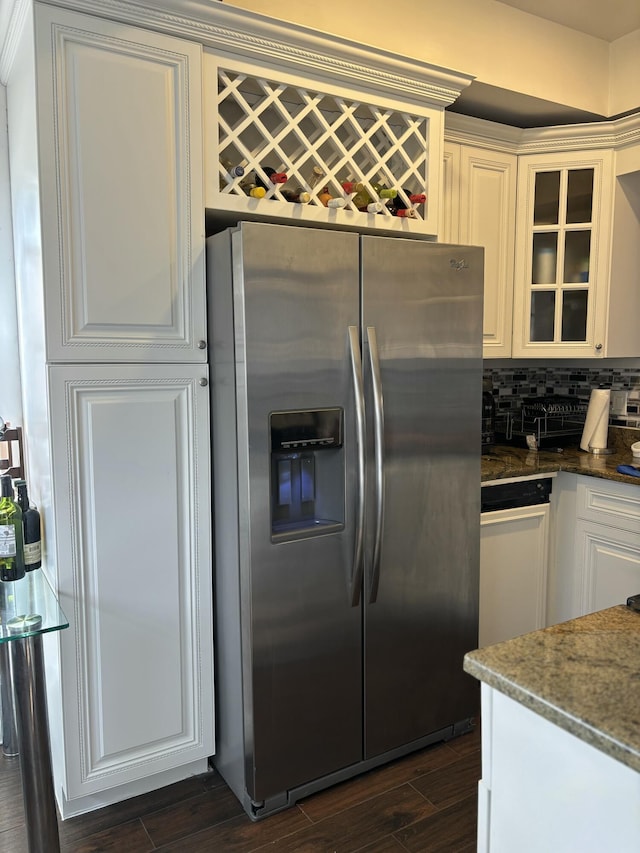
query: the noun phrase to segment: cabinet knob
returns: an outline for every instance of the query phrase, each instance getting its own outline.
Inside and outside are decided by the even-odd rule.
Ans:
[[[602,343],[599,343],[595,345],[595,349],[598,351],[602,350],[603,346]]]
[[[208,385],[208,379],[204,377],[202,377],[199,381],[200,386],[205,387]]]
[[[207,346],[206,341],[202,340],[198,341],[198,349],[202,350],[206,349]]]

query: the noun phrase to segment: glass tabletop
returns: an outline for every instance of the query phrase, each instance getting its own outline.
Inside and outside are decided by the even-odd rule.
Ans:
[[[63,629],[69,626],[68,620],[59,605],[56,597],[41,569],[27,573],[21,580],[13,582],[0,582],[0,643]]]

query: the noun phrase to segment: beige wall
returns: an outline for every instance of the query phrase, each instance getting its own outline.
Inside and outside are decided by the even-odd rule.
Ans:
[[[639,107],[640,31],[613,44],[541,19],[492,0],[396,0],[391,4],[386,0],[312,0],[302,3],[297,0],[223,0],[227,4],[343,36],[474,75],[481,82],[597,114],[612,115]],[[610,66],[615,70],[610,80]]]
[[[615,115],[637,110],[640,105],[640,29],[619,39],[612,44],[611,57],[610,93],[611,114]]]

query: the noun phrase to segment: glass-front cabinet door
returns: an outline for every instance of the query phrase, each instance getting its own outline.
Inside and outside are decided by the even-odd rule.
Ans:
[[[567,356],[597,357],[605,353],[604,341],[611,194],[604,183],[611,174],[610,152],[598,152],[596,157],[565,157],[563,163],[557,155],[526,155],[520,159],[519,172],[517,239],[514,302],[513,355],[562,357]]]

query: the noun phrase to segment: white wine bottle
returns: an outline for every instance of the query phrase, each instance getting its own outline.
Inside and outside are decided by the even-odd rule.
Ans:
[[[17,495],[17,501],[22,511],[24,554],[25,569],[28,573],[41,567],[41,524],[39,510],[30,504],[28,495],[27,484],[25,480],[17,480],[15,484]]]
[[[1,483],[0,494],[0,581],[10,582],[20,580],[25,574],[22,515],[21,509],[14,499],[12,480],[10,475],[2,475],[0,479]]]

